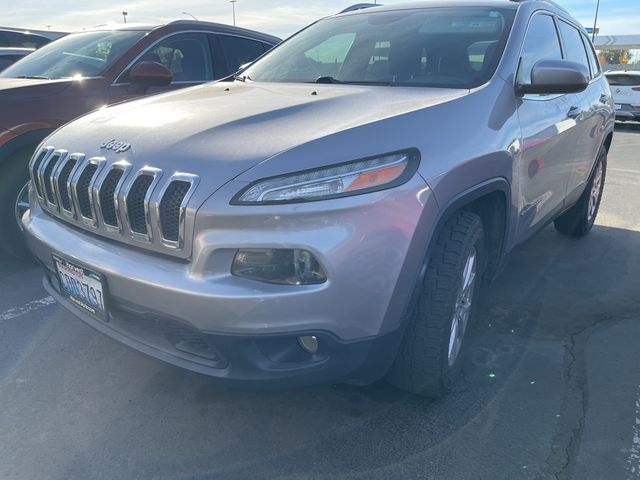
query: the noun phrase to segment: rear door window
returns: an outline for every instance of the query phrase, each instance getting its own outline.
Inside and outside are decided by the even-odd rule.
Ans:
[[[585,47],[581,37],[581,33],[574,27],[561,20],[559,22],[559,27],[563,40],[565,51],[565,59],[584,65],[590,72],[590,66]]]
[[[44,37],[38,35],[15,32],[4,31],[0,31],[0,47],[11,47],[34,48],[38,48],[50,42],[50,40]]]
[[[537,14],[531,20],[523,47],[518,77],[519,82],[525,84],[531,84],[531,74],[533,66],[540,60],[555,60],[562,59],[562,52],[554,20],[551,16],[543,14]]]
[[[592,78],[597,76],[600,74],[601,70],[600,64],[597,58],[597,56],[590,41],[585,34],[582,34],[582,38],[587,54],[589,62],[591,69]]]
[[[251,62],[260,56],[265,52],[265,48],[262,43],[257,41],[246,38],[229,35],[218,35],[222,50],[227,60],[228,68],[231,73],[238,71],[241,66]]]

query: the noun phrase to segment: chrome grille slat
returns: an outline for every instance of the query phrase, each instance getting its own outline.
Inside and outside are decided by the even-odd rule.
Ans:
[[[53,172],[58,162],[66,152],[58,150],[56,150],[40,163],[37,173],[38,179],[41,189],[42,200],[52,209],[58,209],[57,200],[55,196],[55,187],[52,182],[53,178],[52,177]]]
[[[96,188],[95,196],[97,200],[97,207],[96,209],[99,214],[102,225],[106,230],[112,233],[122,233],[122,222],[120,212],[119,199],[119,195],[132,165],[126,161],[122,160],[113,164],[106,173],[103,179]]]
[[[86,225],[95,228],[97,227],[97,222],[94,203],[93,188],[101,169],[104,166],[105,158],[95,157],[90,159],[78,168],[71,182],[71,186],[72,196],[76,206],[79,219]]]
[[[126,193],[126,200],[125,211],[131,237],[136,240],[148,243],[153,241],[153,231],[151,221],[150,203],[151,197],[156,186],[162,176],[162,170],[155,168],[145,167],[137,172]]]
[[[169,180],[160,194],[157,207],[158,211],[157,215],[163,244],[168,247],[175,249],[179,249],[183,248],[185,227],[186,211],[187,206],[192,194],[199,182],[199,177],[195,175],[183,173],[176,173]]]
[[[175,173],[160,185],[163,178],[163,171],[157,168],[145,167],[133,172],[131,164],[125,160],[108,163],[105,157],[86,158],[82,153],[69,154],[67,150],[56,149],[50,146],[40,149],[30,162],[30,174],[38,194],[39,202],[46,211],[65,220],[91,229],[99,233],[116,239],[125,235],[137,242],[156,245],[179,252],[185,247],[187,224],[193,224],[193,218],[187,216],[187,207],[200,180],[198,176],[185,173]]]
[[[42,200],[44,200],[44,190],[41,182],[40,173],[40,169],[43,165],[54,152],[54,147],[46,147],[41,150],[33,158],[30,165],[30,174],[33,182],[35,186],[38,197]]]
[[[55,184],[57,191],[58,203],[62,212],[69,216],[74,216],[74,209],[69,187],[69,180],[74,169],[79,161],[76,156],[68,156],[61,164],[56,175]]]

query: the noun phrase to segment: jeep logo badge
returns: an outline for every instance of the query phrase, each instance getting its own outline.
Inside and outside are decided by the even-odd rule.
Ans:
[[[131,148],[131,144],[123,142],[119,142],[114,139],[101,143],[100,147],[102,149],[106,149],[111,150],[117,153],[121,153],[125,152]]]

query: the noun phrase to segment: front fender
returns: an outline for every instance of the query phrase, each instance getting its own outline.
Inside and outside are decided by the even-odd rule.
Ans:
[[[31,148],[35,151],[36,147],[50,134],[54,131],[54,128],[40,128],[19,134],[14,130],[0,132],[0,166],[15,154],[27,148]]]

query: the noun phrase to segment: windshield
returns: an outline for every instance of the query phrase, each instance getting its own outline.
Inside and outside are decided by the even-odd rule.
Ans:
[[[430,8],[381,12],[376,12],[334,17],[320,21],[285,42],[248,69],[242,74],[254,81],[271,82],[302,82],[379,84],[460,88],[471,88],[481,85],[491,78],[503,51],[514,16],[514,10],[487,8]]]
[[[44,78],[55,79],[79,76],[86,77],[93,77],[100,76],[136,42],[147,33],[143,31],[100,31],[72,34],[52,43],[38,50],[1,73],[0,77],[21,78]]]

